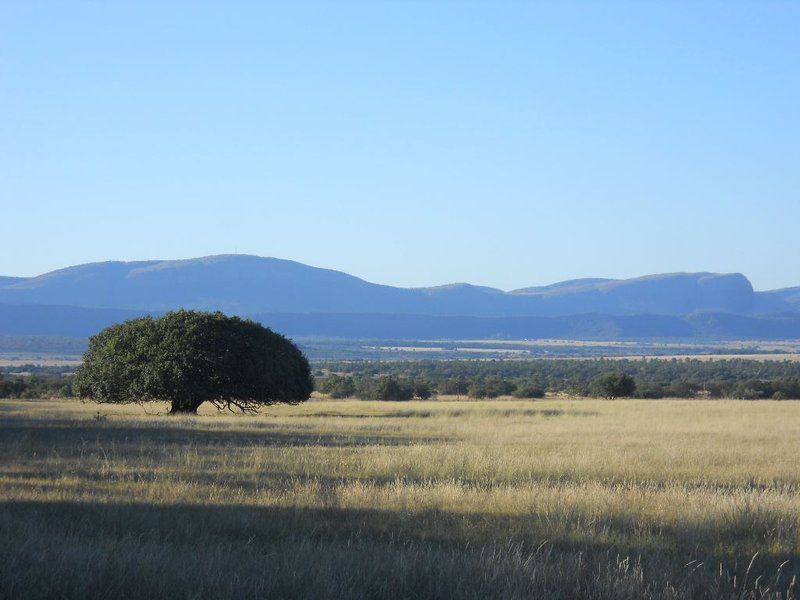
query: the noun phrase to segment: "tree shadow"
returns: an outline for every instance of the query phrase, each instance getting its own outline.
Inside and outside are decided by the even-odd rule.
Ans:
[[[625,545],[601,538],[576,540],[568,535],[545,537],[545,528],[530,518],[487,514],[457,514],[438,511],[403,511],[368,508],[226,505],[157,505],[135,502],[11,501],[0,502],[0,591],[2,597],[51,598],[135,598],[158,597],[188,598],[311,597],[382,598],[527,598],[536,596],[552,598],[733,597],[709,592],[710,587],[729,587],[734,575],[769,576],[784,588],[798,572],[796,563],[775,577],[777,557],[760,558],[753,568],[748,555],[725,557],[725,579],[716,557],[683,553],[683,548],[659,547],[633,539]]]
[[[452,439],[442,436],[412,436],[395,434],[391,431],[373,432],[355,430],[323,433],[307,431],[282,424],[259,425],[254,427],[249,424],[246,429],[230,429],[218,426],[208,426],[203,423],[152,424],[109,421],[99,422],[50,419],[12,419],[3,419],[0,431],[0,444],[24,443],[34,445],[49,445],[68,454],[86,443],[128,445],[147,444],[151,446],[198,446],[209,447],[298,446],[352,447],[373,445],[398,446],[422,443],[446,442]]]
[[[768,539],[749,547],[722,552],[714,548],[723,532],[707,524],[684,524],[667,527],[659,525],[656,538],[646,534],[636,522],[624,516],[606,515],[600,518],[573,510],[563,514],[550,514],[546,521],[531,515],[450,512],[439,510],[416,511],[342,507],[337,505],[335,495],[331,493],[329,506],[264,506],[237,504],[213,505],[180,504],[160,505],[137,502],[97,502],[63,501],[46,502],[10,500],[0,502],[0,531],[3,523],[38,523],[55,536],[79,534],[87,539],[134,539],[155,543],[192,543],[212,539],[217,543],[257,545],[261,543],[272,545],[283,540],[303,538],[325,541],[413,542],[445,547],[513,543],[530,552],[544,544],[559,552],[608,555],[609,551],[623,556],[666,557],[686,562],[695,559],[711,564],[738,564],[751,559],[754,552],[759,551],[759,569],[771,573],[785,560],[794,562],[786,572],[800,577],[800,553],[771,553]],[[582,537],[580,529],[593,520],[597,525],[593,538]],[[553,521],[563,521],[567,527],[552,528]]]

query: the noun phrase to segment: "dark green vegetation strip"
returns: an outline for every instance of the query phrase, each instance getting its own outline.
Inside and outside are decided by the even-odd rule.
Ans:
[[[546,392],[561,392],[581,396],[597,394],[595,382],[606,373],[623,373],[632,377],[636,382],[635,396],[643,398],[677,397],[682,398],[700,397],[754,399],[800,399],[800,361],[765,361],[738,359],[708,361],[695,359],[651,360],[600,359],[584,360],[438,361],[434,360],[385,362],[376,361],[332,362],[317,363],[315,373],[319,389],[336,397],[355,397],[375,399],[408,399],[436,393],[481,398],[514,395],[521,397],[536,397]],[[402,391],[393,398],[382,398],[388,378],[395,381],[393,392]]]

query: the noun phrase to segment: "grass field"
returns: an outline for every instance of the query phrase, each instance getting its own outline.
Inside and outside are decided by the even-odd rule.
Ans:
[[[158,416],[135,406],[119,407],[44,400],[0,402],[0,598],[378,598],[786,598],[798,595],[800,570],[800,402],[580,400],[382,403],[353,401],[314,401],[298,406],[271,407],[255,418],[205,412],[194,418]]]

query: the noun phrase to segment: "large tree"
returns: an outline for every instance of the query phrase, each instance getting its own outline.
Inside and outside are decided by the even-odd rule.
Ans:
[[[144,317],[109,327],[90,339],[89,347],[76,376],[74,389],[77,395],[108,403],[136,403],[148,401],[169,401],[172,413],[195,413],[202,403],[209,402],[218,407],[253,412],[261,406],[279,402],[296,403],[308,399],[314,387],[308,361],[299,349],[288,339],[255,322],[216,313],[178,310],[158,318]]]

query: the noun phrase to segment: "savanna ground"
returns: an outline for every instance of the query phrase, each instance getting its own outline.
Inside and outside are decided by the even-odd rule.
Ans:
[[[800,402],[583,400],[430,402],[311,401],[303,405],[272,407],[255,417],[220,414],[207,409],[194,419],[145,413],[139,406],[117,407],[45,400],[0,402],[0,597],[9,598],[526,598],[788,598],[800,589]]]

